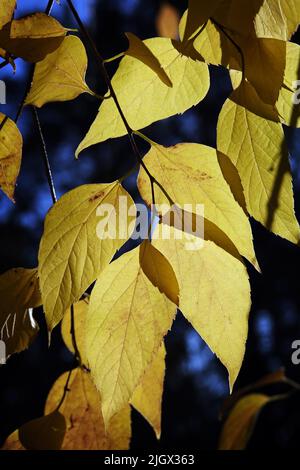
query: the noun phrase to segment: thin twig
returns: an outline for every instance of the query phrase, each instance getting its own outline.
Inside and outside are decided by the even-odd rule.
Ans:
[[[57,198],[54,183],[48,155],[46,144],[42,130],[37,109],[35,106],[32,106],[32,111],[35,122],[39,133],[42,150],[43,155],[43,159],[45,167],[47,179],[52,199],[54,205],[57,201]]]
[[[74,305],[71,305],[70,311],[71,315],[71,321],[70,332],[72,340],[72,344],[74,349],[75,357],[76,361],[81,365],[81,358],[80,351],[79,351],[76,339],[75,324]]]
[[[67,394],[70,390],[69,388],[69,384],[73,370],[70,370],[68,374],[62,397],[56,409],[57,412],[61,407],[65,399]]]

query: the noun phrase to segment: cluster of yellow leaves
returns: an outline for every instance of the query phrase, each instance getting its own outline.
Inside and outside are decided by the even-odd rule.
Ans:
[[[152,426],[158,438],[161,431],[161,406],[165,365],[164,337],[171,328],[178,307],[227,369],[231,390],[237,377],[244,357],[251,301],[249,280],[243,257],[259,269],[254,249],[249,217],[254,218],[276,234],[296,244],[300,241],[299,224],[295,217],[291,174],[282,123],[297,126],[300,119],[292,104],[293,81],[299,78],[299,46],[288,42],[300,20],[300,0],[255,0],[241,5],[240,0],[191,0],[179,26],[179,40],[168,38],[154,38],[143,41],[128,32],[129,47],[110,83],[129,126],[124,124],[112,93],[108,92],[90,129],[78,147],[76,154],[107,139],[126,135],[128,130],[143,137],[138,130],[172,115],[181,114],[204,99],[210,87],[209,64],[227,67],[234,87],[219,114],[216,149],[194,143],[186,143],[167,148],[147,139],[151,147],[146,155],[138,177],[138,188],[146,204],[153,204],[153,180],[149,181],[149,171],[155,178],[155,200],[157,204],[170,204],[160,211],[160,222],[149,240],[115,260],[115,255],[132,233],[136,217],[134,203],[119,181],[81,186],[64,195],[48,213],[40,246],[38,272],[41,298],[49,332],[63,319],[62,330],[67,347],[82,359],[80,366],[70,377],[60,377],[48,398],[44,417],[26,424],[8,439],[7,445],[32,449],[51,448],[127,448],[130,437],[130,405],[137,409]],[[0,47],[12,56],[18,56],[37,63],[26,104],[40,107],[49,102],[73,99],[82,93],[92,93],[85,81],[87,59],[84,47],[78,38],[66,35],[66,30],[53,19],[40,13],[20,20],[1,18]],[[0,132],[0,186],[11,198],[20,164],[22,140],[13,122],[7,119]],[[262,395],[254,395],[239,402],[227,422],[222,439],[223,448],[238,447],[236,431],[244,446],[257,412],[269,399]],[[186,204],[193,224],[202,222],[204,233],[180,226],[174,216]],[[3,314],[3,325],[11,312],[37,307],[30,294],[25,302],[23,292],[17,304],[11,302]],[[98,210],[105,204],[109,207],[106,222],[114,233],[107,237],[104,224],[98,224]],[[75,313],[76,350],[69,312],[72,305]],[[89,301],[80,299],[95,281]],[[235,427],[242,413],[247,426]],[[122,201],[134,211],[123,214]],[[64,396],[64,383],[72,390]],[[28,273],[22,273],[26,285]],[[14,283],[8,275],[11,290]]]

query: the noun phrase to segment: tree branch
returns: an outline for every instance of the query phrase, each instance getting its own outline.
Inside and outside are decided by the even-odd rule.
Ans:
[[[57,198],[54,183],[49,159],[46,145],[39,118],[37,108],[34,106],[32,106],[32,111],[35,122],[39,133],[42,150],[43,154],[43,158],[46,174],[49,187],[53,203],[54,205],[57,201]]]

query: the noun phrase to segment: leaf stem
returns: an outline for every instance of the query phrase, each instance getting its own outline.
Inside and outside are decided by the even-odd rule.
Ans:
[[[67,394],[70,390],[69,388],[69,384],[73,370],[70,370],[67,377],[66,384],[65,384],[62,397],[57,407],[56,406],[56,411],[59,411],[65,399]]]
[[[35,122],[39,133],[42,150],[45,169],[48,183],[53,203],[54,205],[57,201],[57,198],[51,169],[46,144],[42,130],[40,121],[37,109],[35,106],[32,106],[32,111]]]
[[[125,54],[125,52],[122,52],[110,58],[106,59],[104,59],[104,63],[110,63],[118,59],[123,57]]]
[[[82,363],[80,352],[78,348],[77,341],[76,342],[75,324],[74,305],[71,305],[70,311],[71,317],[71,321],[70,332],[72,340],[72,344],[74,349],[75,357],[76,360],[81,367]]]

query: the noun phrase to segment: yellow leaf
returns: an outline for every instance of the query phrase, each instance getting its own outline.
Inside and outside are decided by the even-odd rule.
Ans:
[[[119,413],[119,430],[116,437],[114,434],[116,429],[116,423],[110,423],[107,434],[105,431],[104,424],[101,412],[101,403],[100,396],[88,373],[78,368],[72,372],[68,387],[69,391],[66,396],[60,408],[60,412],[65,416],[66,422],[66,433],[61,450],[128,450],[131,432],[130,407],[128,406]],[[68,372],[59,377],[53,386],[48,396],[45,411],[45,415],[49,413],[58,406],[63,395],[65,385],[68,377]]]
[[[88,358],[93,378],[102,398],[102,409],[104,420],[107,426],[111,418],[129,402],[133,393],[158,350],[164,336],[170,328],[176,311],[176,306],[171,302],[153,286],[141,269],[139,259],[139,248],[123,255],[108,266],[98,279],[91,295],[90,304],[87,320],[87,343],[89,347],[87,351]]]
[[[0,309],[1,315],[6,315],[12,312],[29,308],[36,308],[42,304],[39,288],[39,282],[37,273],[37,269],[14,268],[7,271],[0,276],[0,292],[1,304]]]
[[[286,42],[275,39],[252,39],[246,38],[238,42],[243,51],[245,59],[245,75],[255,88],[258,94],[266,104],[274,104],[278,98],[279,92],[284,80],[284,75],[286,55]]]
[[[1,450],[7,450],[14,451],[25,450],[25,448],[24,448],[19,440],[18,429],[11,434],[9,435],[4,444],[1,448]]]
[[[7,23],[11,20],[16,6],[16,0],[2,0],[0,15],[0,29]]]
[[[221,4],[223,0],[211,0],[208,2],[199,2],[199,0],[189,0],[187,15],[186,24],[184,32],[183,40],[184,42],[188,40],[193,37],[199,28],[211,17],[212,17],[217,7]]]
[[[297,244],[299,240],[299,227],[294,211],[292,184],[287,151],[284,139],[283,129],[279,123],[261,118],[239,104],[234,103],[235,91],[225,103],[219,116],[217,134],[218,149],[229,157],[239,172],[243,187],[248,211],[254,218],[276,234]]]
[[[255,19],[255,32],[258,37],[266,37],[285,40],[289,40],[292,35],[296,30],[300,21],[300,0],[264,0]]]
[[[86,329],[85,329],[87,310],[88,312],[88,300],[84,299],[74,304],[74,322],[76,342],[81,357],[82,363],[86,366],[88,366],[88,362],[86,356]],[[71,333],[71,314],[70,309],[64,315],[61,327],[62,336],[65,343],[67,347],[73,354],[75,353]]]
[[[0,31],[0,47],[9,53],[13,55],[34,63],[44,59],[46,55],[56,50],[62,42],[67,32],[67,30],[55,19],[43,13],[36,13],[17,20],[13,20],[5,25]]]
[[[288,40],[296,29],[300,20],[300,0],[254,0],[241,4],[241,0],[225,0],[214,14],[215,19],[230,31],[236,32],[242,35],[263,38],[273,38],[277,39]]]
[[[222,65],[233,69],[242,70],[242,65],[241,56],[236,48],[224,34],[209,20],[205,28],[195,40],[193,44],[195,49],[203,58],[208,63],[214,65]],[[184,16],[182,22],[182,27],[184,27]]]
[[[218,161],[216,149],[198,144],[180,144],[169,148],[154,144],[144,159],[145,165],[166,191],[174,203],[182,208],[185,204],[191,205],[191,209],[187,211],[202,215],[203,207],[197,208],[197,204],[204,205],[204,217],[215,224],[227,235],[237,248],[239,252],[255,265],[257,265],[253,245],[251,227],[248,219],[244,212],[234,198],[222,174]],[[143,198],[148,204],[152,203],[149,178],[141,168],[138,180],[138,187]],[[159,188],[155,187],[156,204],[163,204],[168,202],[167,198]]]
[[[6,349],[5,351],[7,360],[11,355],[22,351],[28,348],[36,337],[39,331],[38,325],[32,315],[32,309],[25,309],[21,310],[13,311],[6,316],[0,315],[0,338],[5,344]]]
[[[23,139],[15,123],[10,119],[1,113],[0,114],[0,187],[5,194],[11,199],[13,200],[16,182],[20,170],[22,154]]]
[[[241,399],[234,407],[226,421],[223,428],[220,440],[219,447],[220,450],[243,450],[246,446],[251,436],[259,413],[262,408],[270,399],[268,396],[261,394],[251,394]]]
[[[228,370],[230,388],[231,390],[237,377],[243,360],[248,329],[248,317],[251,303],[249,282],[245,265],[210,241],[204,241],[203,247],[197,250],[187,249],[186,240],[182,239],[180,231],[176,228],[161,225],[156,228],[153,237],[153,244],[166,258],[172,266],[178,281],[180,290],[179,309]],[[167,228],[170,235],[169,239],[164,239],[163,231]],[[190,242],[194,237],[190,235]],[[195,247],[198,242],[195,238]]]
[[[118,181],[107,184],[94,184],[81,186],[64,195],[54,206],[47,215],[39,252],[39,268],[40,286],[47,323],[49,330],[53,329],[63,317],[64,313],[74,302],[78,301],[87,288],[92,284],[100,273],[109,263],[116,252],[132,234],[127,232],[131,219],[136,217],[134,212],[131,218],[128,214],[127,207],[135,208],[131,198]]]
[[[55,411],[47,415],[37,419],[35,419],[24,424],[19,430],[19,439],[22,445],[28,450],[60,450],[63,442],[66,430],[66,422],[64,417],[57,409]]]
[[[171,265],[158,250],[156,250],[148,240],[145,240],[140,248],[140,265],[146,275],[153,285],[159,289],[163,293],[175,304],[178,305],[179,299],[179,286],[175,274]]]
[[[1,300],[0,311],[0,339],[4,341],[6,346],[6,353],[7,357],[15,353],[20,352],[29,347],[39,330],[38,326],[32,315],[32,308],[38,307],[41,303],[37,273],[37,269],[30,269],[16,268],[8,271],[0,276],[0,296]]]
[[[160,439],[161,431],[161,417],[162,397],[164,384],[165,368],[165,359],[166,353],[164,345],[163,343],[150,366],[146,371],[145,374],[140,383],[134,392],[131,401],[132,406],[146,419],[153,428],[156,434],[157,439]]]
[[[164,37],[170,38],[176,40],[178,39],[178,35],[179,15],[178,11],[175,7],[168,3],[163,3],[159,11],[158,15],[156,19],[156,28],[159,36]]]
[[[82,93],[86,93],[93,94],[85,82],[85,76],[87,68],[87,57],[85,49],[80,39],[75,36],[69,36],[64,39],[59,48],[46,57],[36,65],[32,85],[29,93],[26,99],[26,104],[31,104],[40,107],[49,102],[56,101],[64,101],[74,99]]]
[[[296,90],[293,82],[300,80],[300,46],[294,43],[289,42],[287,43],[286,58],[286,66],[283,86],[280,91],[279,97],[276,106],[283,123],[289,126],[296,127],[300,127],[300,108],[299,104],[294,103],[294,101]],[[299,98],[299,91],[298,96]]]
[[[209,74],[207,65],[183,56],[174,48],[170,39],[162,38],[153,38],[143,42],[157,58],[173,84],[172,88],[166,87],[152,70],[144,64],[136,59],[127,56],[122,60],[118,69],[112,80],[112,84],[129,125],[135,130],[143,128],[154,122],[185,111],[200,102],[208,92],[209,86]],[[110,138],[126,135],[126,130],[115,105],[110,97],[102,103],[98,115],[84,139],[79,146],[76,152],[77,155],[86,148]]]
[[[157,58],[146,45],[145,43],[132,33],[125,33],[129,41],[129,47],[125,54],[139,60],[149,67],[153,71],[156,73],[163,83],[169,87],[172,87],[172,83],[164,69],[162,67],[158,59]]]

